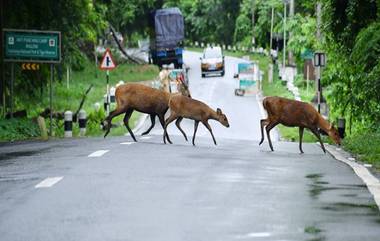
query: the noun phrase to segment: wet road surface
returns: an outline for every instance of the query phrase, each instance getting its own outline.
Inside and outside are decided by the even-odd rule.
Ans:
[[[237,59],[227,58],[226,77],[200,78],[199,55],[187,52],[184,59],[190,67],[190,85],[193,97],[207,102],[213,108],[220,107],[229,117],[231,128],[226,128],[210,120],[218,145],[214,146],[207,130],[200,125],[195,147],[185,141],[173,124],[169,130],[174,145],[162,145],[162,130],[157,123],[150,136],[140,138],[138,143],[133,143],[130,136],[104,138],[89,138],[0,145],[0,241],[81,240],[160,240],[165,241],[192,240],[278,240],[337,240],[354,241],[379,240],[380,230],[380,215],[372,197],[363,183],[348,166],[323,153],[317,144],[304,144],[305,155],[298,154],[298,143],[274,142],[275,152],[270,152],[267,142],[259,147],[259,121],[262,117],[257,99],[253,97],[235,97],[233,93],[236,83],[232,77]],[[183,126],[189,138],[192,134],[193,122],[183,120]],[[145,122],[142,131],[150,124]]]

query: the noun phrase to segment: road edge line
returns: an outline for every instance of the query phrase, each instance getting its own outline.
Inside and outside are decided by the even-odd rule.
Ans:
[[[342,153],[338,151],[333,147],[327,144],[325,146],[330,155],[331,155],[337,160],[346,164],[352,168],[355,173],[366,185],[370,193],[372,194],[375,201],[377,205],[379,210],[380,210],[380,181],[373,175],[370,172],[365,166],[356,162],[348,160],[346,157],[344,157]]]

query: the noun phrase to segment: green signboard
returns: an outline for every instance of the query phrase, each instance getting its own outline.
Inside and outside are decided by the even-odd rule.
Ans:
[[[4,45],[4,61],[11,62],[31,62],[54,63],[59,63],[61,60],[61,36],[60,32],[54,31],[21,30],[7,29],[3,29]]]
[[[313,51],[309,49],[305,49],[301,54],[301,58],[306,59],[313,59],[314,56],[314,52]]]

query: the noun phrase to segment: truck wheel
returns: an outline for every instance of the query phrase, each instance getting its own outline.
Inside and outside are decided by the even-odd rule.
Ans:
[[[221,72],[221,76],[224,76],[225,75],[225,71],[224,70]]]
[[[203,73],[201,74],[202,78],[205,78],[205,74]]]

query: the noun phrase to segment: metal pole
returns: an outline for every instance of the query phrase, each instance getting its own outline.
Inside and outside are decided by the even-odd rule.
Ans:
[[[109,70],[106,71],[107,87],[107,107],[106,111],[107,115],[108,116],[110,112],[110,95],[109,80]]]
[[[272,7],[271,12],[271,25],[270,40],[270,52],[272,49],[272,44],[273,40],[272,42],[273,33],[274,17],[274,7]]]
[[[284,17],[283,22],[284,20],[283,27],[283,46],[284,44],[283,49],[283,68],[285,68],[286,54],[286,17],[287,5],[285,1],[284,3]]]
[[[316,36],[318,40],[321,40],[321,30],[320,32],[321,26],[321,19],[322,7],[321,2],[318,2],[317,5],[316,9],[317,15],[317,29]]]
[[[53,115],[52,100],[53,96],[52,91],[52,84],[54,76],[53,75],[54,71],[53,66],[53,64],[50,64],[50,75],[51,75],[49,86],[50,91],[49,92],[50,98],[49,96],[50,115],[49,132],[49,136],[52,136],[52,127]]]
[[[289,18],[292,19],[293,19],[294,15],[294,9],[295,5],[294,4],[294,0],[290,0],[289,5]],[[288,64],[294,66],[294,62],[293,53],[290,49],[288,52]],[[289,30],[288,39],[291,39],[292,35],[292,32],[290,31]]]
[[[252,10],[251,8],[252,14],[252,45],[255,46],[255,35],[254,31],[255,23],[255,0],[252,0]]]
[[[10,117],[13,118],[14,106],[14,101],[13,97],[14,93],[14,64],[12,61],[11,66],[11,75],[10,92]]]
[[[66,79],[67,77],[67,89],[70,89],[70,75],[69,64],[67,67],[67,72],[66,75],[67,73]]]
[[[307,75],[306,79],[307,83],[307,96],[309,93],[309,65],[308,62],[306,68],[308,69],[306,71]]]

